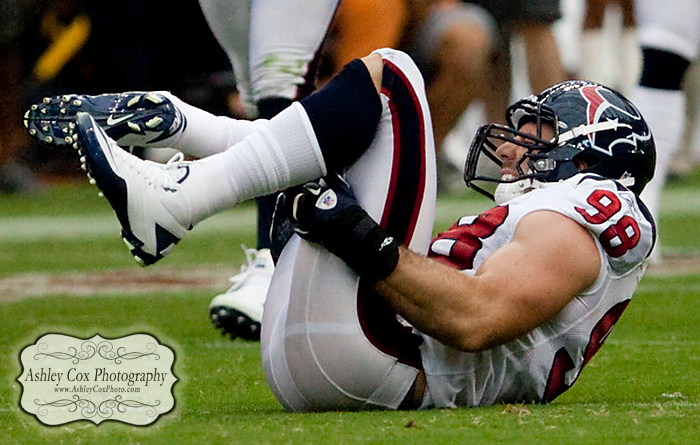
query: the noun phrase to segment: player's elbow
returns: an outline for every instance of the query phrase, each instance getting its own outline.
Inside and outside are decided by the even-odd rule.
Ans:
[[[450,346],[459,350],[466,352],[479,352],[490,348],[496,346],[492,333],[485,329],[481,329],[472,325],[473,326],[464,326],[456,330],[450,335],[449,342]]]
[[[493,318],[484,316],[477,316],[481,311],[474,308],[467,310],[463,309],[450,312],[439,319],[431,319],[435,323],[429,327],[429,330],[422,330],[447,345],[458,350],[466,352],[479,352],[498,345],[500,336],[497,327],[497,323]],[[429,326],[419,326],[424,328]]]

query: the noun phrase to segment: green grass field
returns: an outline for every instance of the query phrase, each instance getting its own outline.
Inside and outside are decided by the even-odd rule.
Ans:
[[[318,443],[598,443],[696,443],[700,437],[700,235],[700,174],[671,186],[665,198],[660,227],[663,245],[672,258],[670,266],[649,272],[640,285],[634,299],[615,330],[572,389],[548,406],[513,405],[471,409],[393,412],[285,414],[265,383],[257,344],[220,337],[207,318],[207,305],[214,294],[225,289],[168,290],[131,293],[96,291],[95,295],[79,296],[65,290],[26,297],[17,288],[1,287],[0,304],[0,443]],[[144,274],[200,268],[222,269],[222,282],[244,261],[240,243],[254,245],[254,207],[246,204],[204,223],[179,245],[172,255],[146,271],[140,271],[117,236],[119,228],[106,202],[96,197],[96,188],[69,183],[30,198],[6,197],[0,198],[0,283],[13,279],[35,281],[45,274],[59,278],[67,274],[128,270]],[[104,337],[119,337],[138,332],[148,332],[176,351],[176,409],[145,428],[107,420],[98,426],[87,420],[56,427],[47,427],[19,408],[20,350],[51,331],[83,338],[98,334]],[[458,216],[486,207],[488,203],[470,195],[440,199],[438,228],[445,228]]]

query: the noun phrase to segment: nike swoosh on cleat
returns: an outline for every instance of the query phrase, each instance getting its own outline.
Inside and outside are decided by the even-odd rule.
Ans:
[[[135,115],[133,114],[129,114],[127,115],[121,116],[117,118],[114,118],[114,115],[112,115],[108,116],[106,123],[111,126],[117,125],[133,117]]]

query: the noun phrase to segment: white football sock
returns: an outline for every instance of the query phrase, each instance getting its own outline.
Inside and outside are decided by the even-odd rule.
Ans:
[[[677,152],[685,123],[685,95],[682,91],[657,89],[638,86],[633,91],[631,98],[632,102],[636,104],[651,129],[656,145],[656,167],[654,177],[646,186],[641,195],[642,200],[648,207],[658,224],[660,201],[662,192],[673,155]],[[662,259],[660,243],[657,243],[651,256],[652,264],[660,264]]]
[[[202,158],[222,152],[244,139],[247,135],[255,131],[258,124],[253,121],[235,119],[223,116],[217,116],[186,103],[172,94],[162,93],[166,95],[182,113],[186,121],[186,125],[181,131],[170,137],[149,146],[158,148],[167,147],[175,148],[187,155],[197,158]]]
[[[580,62],[580,66],[578,76],[580,79],[593,81],[609,86],[613,80],[610,73],[609,61],[611,56],[606,34],[602,28],[600,29],[591,29],[583,31],[580,40],[580,47],[581,51]]]
[[[624,96],[629,96],[638,82],[641,71],[642,58],[641,53],[641,49],[638,43],[635,28],[623,28],[618,45],[619,61],[619,65],[616,69],[617,73],[617,81],[615,86]]]
[[[181,184],[185,202],[166,204],[175,217],[184,225],[194,225],[209,216],[232,207],[242,201],[269,194],[322,177],[326,174],[326,167],[311,124],[302,105],[295,103],[269,121],[257,120],[256,130],[225,151],[190,163],[190,174]]]
[[[695,122],[693,126],[690,138],[692,160],[695,165],[700,164],[700,114],[697,114]]]
[[[661,194],[672,158],[678,148],[683,133],[685,118],[685,95],[682,91],[657,89],[644,87],[637,87],[631,96],[632,102],[636,104],[651,129],[656,145],[656,170],[653,178],[646,186],[641,196],[643,200],[650,209],[655,218],[657,219]]]

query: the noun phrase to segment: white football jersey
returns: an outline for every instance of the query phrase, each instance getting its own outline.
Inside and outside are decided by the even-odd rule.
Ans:
[[[461,218],[453,227],[437,236],[431,244],[430,256],[472,274],[494,252],[511,241],[518,223],[526,214],[541,210],[555,211],[572,219],[587,229],[595,240],[601,259],[601,269],[596,282],[588,289],[574,298],[551,320],[517,339],[506,344],[477,353],[468,353],[451,348],[425,335],[421,353],[429,387],[422,406],[446,407],[486,405],[496,403],[549,402],[573,385],[583,368],[602,345],[629,302],[646,268],[646,261],[655,241],[655,226],[650,214],[634,194],[614,181],[589,174],[579,174],[562,182],[530,192],[477,216]]]

